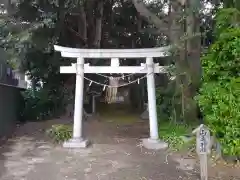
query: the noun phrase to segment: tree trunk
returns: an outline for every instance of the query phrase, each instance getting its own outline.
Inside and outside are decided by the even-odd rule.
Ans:
[[[95,35],[94,43],[93,43],[96,48],[100,48],[101,43],[102,31],[102,26],[103,10],[103,6],[104,4],[102,0],[98,2],[97,7],[96,23],[95,30],[96,28]]]
[[[194,102],[194,97],[196,94],[200,85],[201,77],[201,63],[200,59],[201,51],[201,44],[200,27],[199,14],[200,2],[199,5],[196,1],[194,2],[188,0],[186,10],[188,13],[186,20],[186,34],[188,35],[188,39],[186,41],[186,50],[187,70],[188,76],[190,80],[185,86],[184,93],[186,104],[188,105],[187,110],[186,119],[191,121],[195,119],[197,119],[197,105],[195,101]]]
[[[183,23],[185,27],[182,27],[182,31],[177,35],[172,31],[171,35],[172,43],[176,44],[178,45],[177,50],[179,58],[178,57],[175,64],[176,66],[176,70],[177,74],[176,79],[176,90],[178,90],[180,94],[181,106],[181,115],[184,121],[192,121],[197,119],[197,106],[194,100],[194,97],[199,86],[201,77],[201,68],[200,57],[201,45],[200,28],[198,18],[198,12],[196,8],[196,4],[187,1],[184,8],[187,13],[186,20],[179,24],[180,27]],[[173,11],[182,11],[176,4],[172,4],[173,8],[172,7]],[[179,18],[175,16],[173,22],[172,30],[176,24],[176,19]],[[179,40],[183,34],[187,35],[184,40]]]
[[[187,59],[189,67],[189,72],[191,76],[192,95],[194,96],[199,87],[201,78],[201,64],[200,60],[201,50],[201,42],[200,29],[199,10],[199,6],[201,6],[194,3],[193,2],[192,4],[190,0],[188,0],[188,15],[186,19],[187,31],[187,33],[189,37],[187,40]]]
[[[78,31],[82,36],[82,38],[85,44],[83,45],[86,46],[87,42],[87,19],[85,10],[83,6],[80,6],[80,19],[78,23]]]

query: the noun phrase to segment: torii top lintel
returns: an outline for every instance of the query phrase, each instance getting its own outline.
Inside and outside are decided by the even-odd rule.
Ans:
[[[158,57],[164,57],[169,56],[169,52],[170,46],[161,47],[153,48],[130,49],[84,49],[74,48],[64,47],[56,45],[54,45],[54,49],[57,51],[61,52],[62,57],[75,58],[80,58],[78,57],[87,58],[142,58],[153,57],[151,58]]]

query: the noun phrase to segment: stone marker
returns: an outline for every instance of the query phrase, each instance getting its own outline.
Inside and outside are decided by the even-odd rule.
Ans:
[[[210,140],[211,140],[210,136],[210,132],[209,129],[204,125],[202,124],[192,132],[195,134],[196,134],[196,150],[199,157],[200,163],[200,172],[201,180],[208,180],[208,162],[207,157],[211,150],[210,147]]]

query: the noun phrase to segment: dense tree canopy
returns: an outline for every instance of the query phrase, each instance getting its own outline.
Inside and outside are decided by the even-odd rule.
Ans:
[[[191,0],[160,0],[156,1],[118,0],[63,0],[59,1],[51,0],[38,1],[34,0],[21,0],[7,5],[8,14],[3,14],[1,20],[2,45],[7,50],[9,57],[9,62],[15,66],[20,67],[29,74],[35,84],[41,80],[46,88],[58,90],[70,78],[59,74],[59,65],[69,64],[70,60],[61,58],[53,49],[54,44],[72,47],[91,48],[134,48],[162,46],[169,44],[174,45],[176,54],[175,53],[168,63],[174,63],[176,69],[173,73],[177,76],[175,88],[176,90],[176,95],[181,102],[186,101],[184,107],[177,107],[182,115],[188,112],[197,112],[191,108],[195,106],[192,100],[198,87],[201,74],[200,57],[200,50],[201,40],[205,43],[211,42],[211,33],[203,34],[207,31],[211,31],[213,23],[214,8],[219,6],[220,2],[216,1],[215,2]],[[211,3],[211,7],[206,14],[206,3]],[[91,63],[105,63],[108,61],[96,60]],[[138,59],[130,63],[140,63]],[[130,65],[128,60],[121,63],[126,63]],[[97,78],[93,74],[91,78]]]

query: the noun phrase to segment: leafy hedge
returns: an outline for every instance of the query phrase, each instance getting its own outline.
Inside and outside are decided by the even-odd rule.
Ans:
[[[203,77],[203,83],[199,94],[196,98],[204,115],[205,120],[210,127],[212,131],[220,141],[224,155],[231,155],[240,156],[240,78],[239,74],[240,68],[240,30],[239,26],[240,12],[235,9],[223,9],[218,14],[216,18],[216,23],[215,34],[216,40],[208,52],[202,59],[204,72]]]

